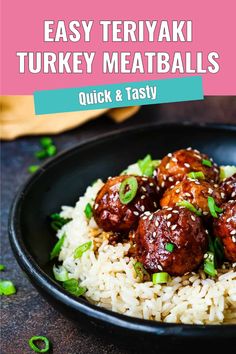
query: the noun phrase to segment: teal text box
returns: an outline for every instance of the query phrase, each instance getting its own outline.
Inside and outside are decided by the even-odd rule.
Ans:
[[[34,94],[35,115],[78,111],[99,109],[119,107],[143,105],[198,100],[203,99],[202,76],[193,76],[191,77],[166,79],[137,82],[129,82],[125,83],[95,86],[91,86],[76,88],[70,88],[51,90],[36,91]],[[119,101],[120,96],[123,98]]]

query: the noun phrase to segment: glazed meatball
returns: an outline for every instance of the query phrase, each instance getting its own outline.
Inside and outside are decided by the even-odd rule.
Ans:
[[[227,201],[231,199],[235,200],[236,198],[236,172],[235,174],[228,178],[227,178],[221,182],[220,187],[220,191],[222,195],[223,198]]]
[[[188,173],[193,172],[202,172],[204,175],[206,180],[213,183],[217,183],[219,178],[219,169],[216,164],[211,161],[207,155],[201,153],[197,150],[192,150],[190,147],[186,150],[182,149],[177,151],[173,153],[170,153],[162,159],[162,160],[156,171],[156,175],[158,184],[161,188],[165,189],[173,185],[177,181],[181,181]],[[212,166],[209,166],[202,164],[207,161]]]
[[[179,202],[185,200],[192,204],[192,205],[206,216],[209,214],[208,200],[208,196],[213,197],[217,206],[219,206],[222,202],[222,200],[218,186],[219,185],[214,185],[204,180],[200,180],[186,178],[180,182],[176,182],[176,184],[165,191],[163,196],[160,202],[161,207],[171,207],[175,206]]]
[[[218,218],[214,220],[213,227],[213,232],[215,237],[220,237],[223,243],[225,256],[229,261],[236,262],[236,200],[230,200],[222,205],[223,212]]]
[[[121,183],[132,176],[123,175],[116,177],[110,178],[101,189],[98,193],[95,200],[93,211],[94,218],[99,227],[106,231],[110,231],[122,233],[127,233],[132,229],[137,227],[138,222],[140,215],[146,211],[155,211],[159,205],[158,187],[156,184],[154,179],[145,177],[135,176],[132,177],[136,179],[138,187],[135,196],[128,204],[124,204],[121,202],[119,193],[120,191]],[[127,192],[129,189],[128,184],[127,186]]]
[[[172,275],[182,275],[195,269],[201,264],[208,244],[207,233],[203,226],[201,218],[200,218],[186,208],[180,207],[159,210],[149,215],[143,215],[140,219],[138,227],[135,235],[138,259],[148,271],[153,272],[165,271]]]

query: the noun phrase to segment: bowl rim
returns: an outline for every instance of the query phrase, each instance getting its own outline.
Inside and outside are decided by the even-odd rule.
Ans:
[[[22,202],[28,191],[47,169],[51,168],[55,164],[60,163],[65,159],[82,147],[93,145],[110,138],[115,135],[124,134],[131,134],[139,131],[157,128],[167,128],[184,127],[219,130],[236,131],[236,124],[194,123],[184,121],[179,123],[173,122],[156,122],[147,124],[140,124],[136,126],[123,127],[110,132],[93,137],[77,144],[73,147],[64,150],[60,153],[50,160],[42,164],[38,171],[28,178],[18,191],[13,201],[9,215],[8,228],[10,243],[14,254],[20,266],[34,283],[50,296],[56,299],[60,304],[65,305],[72,310],[80,312],[91,318],[116,327],[134,332],[165,336],[185,337],[214,338],[233,337],[236,333],[236,325],[232,324],[225,325],[213,325],[185,324],[167,323],[142,319],[137,318],[125,315],[91,304],[85,299],[76,297],[66,292],[56,281],[51,278],[44,272],[33,258],[24,243],[20,226],[20,215]]]

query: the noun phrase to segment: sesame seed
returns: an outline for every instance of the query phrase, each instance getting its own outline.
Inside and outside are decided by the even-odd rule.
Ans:
[[[153,214],[151,214],[149,218],[149,220],[152,220],[153,216]]]
[[[170,176],[169,178],[168,178],[170,182],[173,182],[174,180],[174,178]]]
[[[236,230],[232,230],[230,233],[231,235],[235,235],[236,234]]]
[[[164,180],[161,184],[161,187],[164,188],[165,187],[165,183]]]
[[[139,213],[136,211],[134,211],[133,214],[137,216],[139,216]]]
[[[157,204],[154,200],[153,204],[156,209],[157,205]]]
[[[185,150],[189,151],[192,150],[192,149],[193,148],[189,147]]]
[[[158,265],[157,267],[161,272],[163,269],[161,265]]]
[[[184,163],[184,166],[188,168],[190,168],[190,164],[186,163]]]
[[[167,217],[167,219],[170,219],[172,216],[172,214],[168,214]],[[167,208],[167,210],[168,210],[168,209]]]
[[[209,188],[208,189],[208,193],[211,194],[213,193],[213,189]]]
[[[175,193],[178,194],[180,193],[180,189],[176,189]]]
[[[196,221],[196,218],[192,215],[191,214],[191,219],[194,221]]]
[[[185,196],[190,197],[191,197],[191,194],[187,192],[186,191]]]
[[[170,165],[168,162],[165,167],[167,169],[169,169]]]
[[[143,199],[147,196],[143,195],[142,194],[141,199]]]
[[[230,216],[227,220],[226,218],[226,222],[230,222],[231,218]]]
[[[172,207],[168,207],[167,210],[170,211],[172,210]]]
[[[171,226],[171,222],[169,220],[167,223],[167,227],[170,227]]]
[[[172,153],[168,153],[167,155],[168,157],[172,157]]]
[[[176,223],[175,225],[173,225],[172,224],[171,229],[174,231],[177,227]]]
[[[145,220],[147,219],[147,216],[142,216],[142,219]]]
[[[143,212],[145,211],[145,209],[144,205],[140,205],[142,206],[140,207]]]
[[[97,205],[96,203],[94,208],[97,209],[98,207],[98,203]]]
[[[221,192],[221,198],[224,199],[225,197],[225,193]]]
[[[155,226],[158,227],[159,225],[159,221],[157,219],[155,222]]]
[[[236,242],[236,237],[234,236],[232,236],[232,240],[235,244]]]
[[[232,199],[233,198],[236,196],[236,192],[234,190],[231,195]]]
[[[154,183],[150,182],[152,183],[149,183],[149,186],[152,186],[150,187],[154,186]]]
[[[146,192],[146,188],[143,186],[142,185],[141,189]]]
[[[173,210],[173,213],[178,214],[179,214],[179,211],[177,210]]]
[[[152,235],[155,239],[156,236],[156,232],[154,231]]]
[[[207,216],[205,215],[208,215],[208,212],[206,211],[204,211],[203,214],[203,215]]]
[[[177,158],[173,157],[172,160],[174,162],[178,162]]]
[[[209,234],[208,230],[206,228],[205,230],[206,234]]]
[[[166,177],[168,176],[164,175],[163,176],[164,181],[168,178]]]

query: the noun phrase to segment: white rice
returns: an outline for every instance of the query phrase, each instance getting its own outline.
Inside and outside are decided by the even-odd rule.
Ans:
[[[85,296],[89,301],[98,305],[126,315],[152,320],[167,322],[197,324],[207,324],[236,323],[236,271],[232,268],[228,270],[218,270],[218,276],[214,279],[206,277],[202,270],[182,277],[173,277],[166,285],[155,285],[151,282],[140,283],[133,266],[136,260],[128,257],[129,243],[110,245],[105,239],[95,253],[93,247],[84,253],[80,259],[74,259],[73,255],[76,248],[86,242],[93,239],[91,231],[103,232],[98,228],[93,217],[88,223],[84,213],[85,206],[88,202],[93,205],[97,193],[104,183],[99,179],[93,186],[88,187],[84,196],[80,198],[74,207],[63,206],[61,216],[73,219],[58,232],[58,238],[67,233],[59,258],[69,273],[69,278],[79,279],[81,285],[87,288]]]

